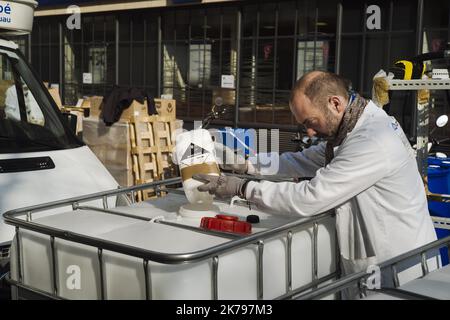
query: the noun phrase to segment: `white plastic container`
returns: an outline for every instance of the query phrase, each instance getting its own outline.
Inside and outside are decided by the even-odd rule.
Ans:
[[[38,4],[35,0],[12,0],[10,1],[0,1],[0,33],[14,35],[26,34],[32,31],[33,21],[34,15],[34,11]]]
[[[213,247],[229,241],[229,239],[157,223],[147,222],[87,210],[79,212],[69,212],[61,214],[56,218],[42,218],[33,221],[62,229],[93,236],[131,246],[164,253],[189,253]],[[96,248],[56,239],[55,249],[58,295],[70,299],[101,299],[98,254]],[[148,268],[151,280],[152,299],[209,299],[213,298],[212,285],[212,258],[191,264],[171,265],[149,262]],[[218,280],[218,299],[257,299],[257,269],[258,263],[257,246],[254,244],[219,255]],[[103,270],[106,299],[145,299],[145,275],[142,260],[104,250],[103,255]],[[23,277],[24,283],[48,292],[52,292],[51,244],[48,236],[37,234],[23,230],[20,237]],[[263,264],[263,287],[264,299],[276,298],[286,292],[287,274],[287,232],[265,242]],[[308,284],[313,280],[312,263],[312,226],[308,225],[294,230],[292,240],[292,284],[295,289]],[[199,226],[200,219],[173,217],[179,206],[187,199],[180,195],[171,194],[166,197],[132,207],[119,207],[114,210],[141,216],[163,216],[172,223]],[[331,217],[318,225],[318,278],[323,277],[336,270],[335,247],[335,219]],[[231,207],[227,204],[216,202],[221,213],[238,215],[242,218],[250,214],[257,214],[262,221],[254,227],[254,232],[270,229],[291,222],[292,218],[270,215],[260,211],[241,206]],[[81,276],[79,289],[70,288],[73,267],[77,267]],[[13,280],[17,278],[17,251],[13,240],[11,266]]]
[[[208,131],[204,129],[198,129],[179,134],[176,139],[176,158],[179,166],[185,192],[187,198],[191,204],[206,207],[210,206],[213,201],[213,196],[206,192],[201,192],[196,189],[204,183],[191,178],[195,174],[201,174],[220,175],[220,171],[216,160],[214,144],[212,137]]]

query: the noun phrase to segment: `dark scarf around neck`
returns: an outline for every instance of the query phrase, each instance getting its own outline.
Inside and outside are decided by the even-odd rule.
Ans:
[[[327,143],[325,156],[326,160],[326,165],[330,163],[334,157],[334,148],[338,146],[343,142],[349,132],[350,133],[363,113],[363,112],[369,101],[359,95],[360,94],[355,93],[349,98],[351,101],[350,105],[346,109],[336,135]]]

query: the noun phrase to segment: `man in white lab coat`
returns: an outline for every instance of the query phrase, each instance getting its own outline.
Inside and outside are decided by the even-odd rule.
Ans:
[[[428,210],[424,186],[418,170],[414,153],[399,124],[371,101],[348,91],[347,81],[339,76],[331,73],[315,71],[307,74],[298,81],[293,89],[290,103],[292,112],[298,122],[306,126],[308,134],[327,137],[328,141],[298,153],[281,154],[278,174],[294,177],[314,177],[309,181],[276,183],[267,181],[255,182],[228,176],[217,177],[200,175],[194,177],[206,183],[198,189],[209,192],[223,198],[238,195],[275,214],[306,217],[322,213],[334,208],[336,213],[336,227],[343,270],[345,274],[366,270],[370,266],[436,240],[436,235]],[[403,273],[400,281],[405,282],[421,275],[421,268],[417,266]],[[264,169],[257,166],[246,166],[248,173],[265,174]]]

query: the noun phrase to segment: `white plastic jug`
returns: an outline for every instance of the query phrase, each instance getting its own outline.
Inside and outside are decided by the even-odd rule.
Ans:
[[[177,162],[179,166],[185,193],[188,200],[192,204],[206,206],[210,206],[213,201],[213,196],[206,192],[201,192],[196,189],[204,183],[191,178],[195,174],[200,174],[220,175],[220,171],[216,159],[213,139],[208,131],[204,129],[197,129],[191,131],[185,132],[178,135],[176,139],[176,154]]]

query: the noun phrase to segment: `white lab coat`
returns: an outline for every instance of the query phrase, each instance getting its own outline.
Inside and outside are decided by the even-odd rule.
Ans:
[[[335,156],[331,163],[324,167],[325,157],[325,143],[311,147],[300,153],[285,153],[280,158],[278,174],[294,177],[314,177],[311,181],[274,183],[266,181],[260,183],[251,182],[247,185],[246,198],[260,207],[278,214],[287,215],[311,216],[336,208],[336,228],[340,249],[343,270],[345,274],[367,270],[368,266],[375,264],[436,240],[436,235],[428,210],[424,186],[418,171],[414,153],[401,128],[395,119],[370,102],[355,126],[340,146],[335,148]],[[421,275],[421,269],[417,266],[400,275],[400,281],[404,283]],[[436,259],[433,259],[429,269],[435,268]],[[257,168],[260,174],[265,174],[264,168]]]

